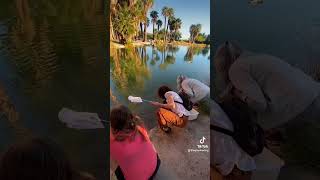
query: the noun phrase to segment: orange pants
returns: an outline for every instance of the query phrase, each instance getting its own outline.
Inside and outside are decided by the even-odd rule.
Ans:
[[[158,122],[161,127],[161,125],[164,126],[173,125],[179,127],[185,127],[188,121],[187,117],[183,116],[184,117],[179,117],[178,115],[171,111],[167,109],[161,108],[160,108],[157,113],[158,118]]]

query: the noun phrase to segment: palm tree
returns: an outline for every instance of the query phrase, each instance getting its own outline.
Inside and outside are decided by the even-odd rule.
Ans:
[[[181,28],[182,24],[182,22],[180,18],[176,18],[174,22],[174,28],[173,26],[174,32],[174,37],[173,35],[174,40],[176,40],[180,38],[181,38],[181,33],[177,31]]]
[[[146,42],[147,40],[147,30],[146,32],[148,25],[149,27],[150,21],[151,20],[147,17],[145,20],[144,25],[144,38],[143,42]]]
[[[181,32],[177,31],[175,32],[173,32],[172,37],[173,40],[176,41],[180,40],[182,36]]]
[[[157,29],[159,33],[161,27],[163,23],[160,19],[159,20],[158,19],[156,23],[157,25]]]
[[[139,38],[140,36],[143,40],[144,32],[143,27],[145,19],[144,8],[144,4],[143,0],[137,0],[135,8],[136,10],[137,21],[139,28],[138,26],[139,30]]]
[[[158,19],[158,12],[156,11],[151,11],[150,15],[152,19],[153,27],[153,40],[155,40],[155,25]]]
[[[201,31],[202,26],[200,25],[202,24],[192,24],[189,29],[190,35],[190,42],[194,43],[195,40]]]
[[[147,32],[146,30],[148,22],[146,21],[148,21],[147,14],[149,9],[153,6],[154,0],[142,0],[143,2],[144,7],[143,9],[143,13],[145,18],[144,27],[144,37],[143,42],[146,42],[147,40]]]
[[[189,42],[193,42],[193,38],[196,27],[194,24],[192,24],[189,29],[190,36],[189,41]]]
[[[122,41],[128,38],[129,37],[123,37],[123,33],[125,28],[118,25],[115,23],[120,21],[124,24],[130,24],[130,33],[125,33],[131,36],[132,28],[133,26],[134,28],[134,36],[138,35],[139,30],[138,32],[139,23],[143,22],[144,18],[144,16],[142,16],[144,8],[143,0],[111,0],[110,9],[111,9],[110,14],[110,27],[111,39],[114,39]],[[131,17],[130,22],[124,23],[125,19],[128,19],[122,15],[127,14],[128,17]],[[142,36],[143,34],[143,30],[141,27],[140,32]],[[123,31],[120,34],[119,31]]]
[[[174,31],[175,27],[174,28],[175,24],[175,19],[176,21],[175,17],[173,17],[171,16],[168,20],[168,25],[170,32],[168,35],[169,37],[169,41],[173,40],[171,39],[172,37],[172,32]]]
[[[201,31],[202,25],[201,24],[197,24],[196,26],[194,40],[195,40],[200,33]]]
[[[167,14],[168,16],[168,21],[169,21],[169,19],[174,17],[174,9],[172,8],[168,8]],[[166,37],[168,30],[169,26],[169,22],[167,24],[167,25],[165,33],[165,41],[167,37]]]
[[[116,6],[117,6],[118,1],[116,0],[111,0],[110,5],[110,18],[109,16],[110,20],[110,32],[111,36],[110,34],[110,39],[113,40],[115,39],[114,29],[112,21],[112,17],[116,14],[117,10]]]
[[[164,30],[165,32],[164,41],[166,41],[166,37],[168,28],[168,24],[167,19],[167,17],[169,21],[169,17],[170,17],[174,16],[174,12],[173,8],[170,8],[166,6],[164,7],[163,7],[162,11],[162,15],[163,15],[165,19]]]
[[[136,21],[134,18],[134,14],[129,7],[125,6],[120,8],[118,13],[117,14],[117,18],[114,19],[114,28],[117,34],[120,41],[120,43],[124,44],[134,36],[135,33],[136,35]]]

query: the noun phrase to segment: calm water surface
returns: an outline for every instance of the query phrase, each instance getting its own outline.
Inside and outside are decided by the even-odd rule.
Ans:
[[[307,72],[313,74],[319,69],[320,57],[320,12],[319,14],[320,1],[314,0],[298,1],[300,0],[284,0],[280,1],[274,0],[264,0],[263,4],[255,6],[251,5],[246,1],[218,0],[214,2],[213,19],[214,35],[215,39],[214,43],[217,45],[227,40],[232,40],[237,41],[242,47],[257,52],[268,53],[282,58],[290,63],[301,68]]]
[[[137,96],[150,100],[161,100],[157,98],[157,89],[162,85],[167,85],[174,90],[176,90],[176,78],[179,74],[183,74],[193,78],[195,78],[209,85],[210,81],[210,62],[209,57],[210,55],[209,48],[203,48],[180,46],[157,47],[147,46],[128,49],[111,49],[111,58],[110,79],[111,97],[110,101],[112,106],[119,103],[127,105],[136,113],[142,117],[147,127],[152,129],[156,124],[156,109],[147,103],[137,104],[128,103],[127,97],[130,95]]]
[[[0,5],[0,83],[1,99],[6,96],[19,115],[19,119],[12,119],[2,116],[0,122],[0,151],[4,150],[9,144],[19,141],[22,137],[35,135],[52,138],[60,144],[69,155],[73,164],[80,170],[87,171],[102,179],[106,179],[106,136],[104,130],[79,131],[66,128],[57,118],[59,110],[63,107],[68,107],[78,111],[96,112],[103,115],[105,111],[105,66],[105,55],[106,30],[104,18],[104,2],[99,0],[48,0],[44,1],[26,0],[1,0]]]

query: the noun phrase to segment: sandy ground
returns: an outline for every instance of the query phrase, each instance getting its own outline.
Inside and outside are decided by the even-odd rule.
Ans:
[[[116,42],[110,41],[110,47],[113,48],[119,49],[124,48],[126,48],[126,46],[122,44]],[[132,43],[132,46],[141,46],[148,45],[152,44],[150,42],[136,41]]]
[[[189,121],[187,127],[183,129],[179,128],[172,128],[172,132],[170,134],[166,134],[156,127],[150,130],[149,134],[152,141],[158,153],[161,160],[161,165],[157,174],[155,180],[201,180],[209,180],[210,174],[210,167],[209,169],[210,161],[209,154],[210,142],[209,138],[210,136],[209,121],[209,117],[205,116],[199,115],[198,119],[193,121]],[[116,167],[115,163],[111,162],[111,175],[109,179],[116,180],[113,171]],[[207,149],[209,152],[188,152],[188,149],[198,150],[202,149],[203,150]],[[204,143],[201,144],[199,140],[205,137]],[[199,149],[197,145],[204,145]]]

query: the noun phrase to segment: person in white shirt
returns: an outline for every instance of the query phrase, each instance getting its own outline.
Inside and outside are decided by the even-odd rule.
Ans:
[[[214,166],[223,176],[227,176],[233,171],[235,167],[242,171],[246,172],[255,170],[256,166],[254,158],[249,155],[244,151],[241,148],[234,139],[230,136],[217,131],[211,130],[210,135],[210,142],[212,147],[211,152],[210,158],[211,166]],[[227,115],[222,109],[214,100],[210,100],[211,107],[210,108],[211,113],[210,114],[210,124],[232,131],[233,131],[233,125],[231,121]]]
[[[183,105],[183,101],[179,95],[168,87],[166,86],[161,86],[158,90],[158,95],[161,99],[165,100],[165,103],[153,102],[151,102],[151,104],[160,108],[157,112],[158,118],[158,122],[160,126],[161,129],[166,132],[170,132],[172,130],[169,126],[173,125],[179,127],[185,127],[188,121],[188,117],[190,113]]]

